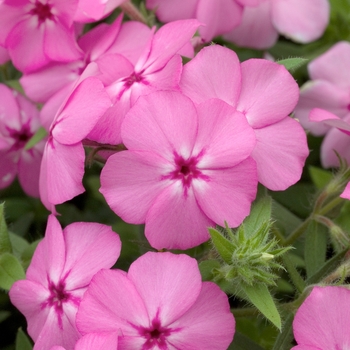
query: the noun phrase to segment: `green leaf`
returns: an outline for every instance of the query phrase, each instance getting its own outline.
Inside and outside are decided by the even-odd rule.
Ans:
[[[1,203],[0,206],[0,255],[5,252],[12,253],[12,247],[8,232],[8,231],[4,215],[4,203]]]
[[[292,282],[299,292],[300,293],[302,293],[306,286],[306,284],[294,265],[292,260],[290,258],[289,253],[288,255],[284,255],[283,258],[284,265],[288,272],[290,278]]]
[[[290,315],[286,318],[284,323],[282,332],[277,336],[274,346],[272,350],[290,350],[292,345],[293,338],[292,329],[292,323],[294,318],[294,314],[288,314]]]
[[[277,63],[283,65],[288,71],[292,72],[296,70],[306,64],[309,60],[304,58],[296,57],[294,58],[290,58],[277,61]]]
[[[3,253],[0,257],[0,288],[7,290],[9,290],[14,282],[18,280],[25,279],[25,273],[23,268],[19,260],[13,255],[9,253]]]
[[[311,179],[315,186],[319,189],[323,189],[330,181],[333,177],[333,175],[330,171],[326,170],[313,166],[309,166],[308,168]]]
[[[40,238],[39,240],[37,240],[28,245],[22,252],[21,256],[20,257],[22,262],[22,266],[26,269],[27,269],[32,259],[34,253],[37,247],[41,240]]]
[[[233,342],[230,345],[227,350],[264,350],[261,346],[257,344],[244,335],[236,331],[235,333]]]
[[[274,301],[266,285],[260,284],[255,285],[251,286],[245,285],[242,284],[242,288],[246,295],[248,300],[273,324],[281,331],[281,320],[280,315],[277,309]]]
[[[232,262],[232,255],[235,249],[235,248],[231,242],[223,236],[220,232],[215,229],[211,228],[209,228],[209,232],[213,243],[216,249],[222,258],[227,264],[231,264]]]
[[[253,204],[250,214],[243,222],[244,227],[246,236],[249,237],[253,235],[261,226],[264,222],[268,222],[271,218],[271,208],[272,202],[271,197],[265,196]]]
[[[11,314],[11,312],[7,311],[0,311],[0,323],[7,319]]]
[[[209,281],[213,280],[214,275],[213,274],[213,269],[219,269],[221,266],[219,262],[219,261],[211,259],[210,260],[206,260],[199,263],[199,268],[202,278],[203,281]]]
[[[28,141],[25,146],[25,150],[29,150],[46,137],[48,134],[45,128],[41,127],[36,131],[36,132]]]
[[[12,252],[16,257],[20,258],[22,253],[29,245],[29,244],[25,239],[18,235],[12,232],[9,232],[9,237],[13,248],[13,252]]]
[[[313,220],[312,220],[308,226],[307,230],[305,234],[304,256],[306,268],[307,276],[309,277],[315,274],[319,269],[325,263],[326,257],[327,246],[328,238],[328,229],[323,225]]]
[[[32,345],[29,339],[26,334],[25,334],[21,328],[19,328],[17,332],[16,339],[16,345],[15,350],[32,350]]]
[[[5,83],[11,88],[19,92],[23,95],[25,94],[23,89],[20,83],[19,84],[19,80],[7,80]]]

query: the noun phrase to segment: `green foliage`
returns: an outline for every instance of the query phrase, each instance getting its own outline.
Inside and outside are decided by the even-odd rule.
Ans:
[[[15,350],[32,350],[33,347],[32,346],[31,342],[21,328],[19,329],[18,329],[16,337],[16,346]]]
[[[7,290],[11,288],[13,283],[17,281],[25,278],[25,273],[23,268],[19,260],[13,255],[9,253],[3,253],[0,257],[0,288]]]
[[[0,206],[0,255],[7,252],[8,253],[12,253],[12,246],[10,240],[6,223],[4,213],[4,203],[1,203]]]
[[[283,65],[288,71],[293,72],[307,63],[308,63],[309,60],[304,58],[298,57],[294,57],[296,58],[290,58],[279,60],[278,59],[277,63]]]

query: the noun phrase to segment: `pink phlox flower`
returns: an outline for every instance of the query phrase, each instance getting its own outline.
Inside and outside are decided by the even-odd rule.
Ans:
[[[25,72],[33,71],[45,65],[51,61],[67,62],[75,60],[80,58],[82,54],[76,42],[73,22],[73,18],[78,4],[78,0],[65,1],[55,0],[20,0],[16,1],[6,0],[0,3],[0,23],[2,24],[0,36],[0,45],[7,48],[13,63],[20,71]]]
[[[147,0],[146,5],[148,9],[155,9],[157,17],[163,22],[165,23],[177,20],[195,18],[205,25],[199,29],[199,34],[204,42],[208,42],[217,36],[228,32],[238,25],[240,22],[242,17],[243,7],[248,2],[256,2],[256,0],[189,0],[185,1],[180,4],[177,0]]]
[[[45,207],[55,213],[55,205],[62,203],[76,196],[84,191],[82,180],[84,172],[84,168],[85,154],[82,142],[93,128],[99,119],[111,104],[110,99],[105,91],[102,82],[97,78],[93,77],[89,77],[80,82],[78,81],[77,86],[58,111],[51,125],[49,132],[49,138],[44,151],[43,160],[41,164],[40,179],[40,197]]]
[[[16,91],[9,88],[6,85],[0,84],[0,188],[4,188],[10,185],[18,174],[20,184],[27,194],[35,197],[39,197],[39,177],[40,167],[45,141],[40,142],[30,149],[26,151],[25,146],[29,140],[40,127],[39,111],[36,106]]]
[[[89,136],[90,139],[101,143],[114,144],[122,143],[120,132],[122,122],[126,113],[139,97],[160,90],[179,90],[179,85],[182,69],[182,60],[178,53],[182,48],[188,44],[200,24],[197,20],[184,20],[169,23],[161,27],[158,31],[154,33],[155,28],[151,29],[153,34],[134,64],[123,56],[118,54],[112,54],[116,48],[111,48],[111,54],[106,56],[98,62],[99,68],[107,79],[102,78],[102,80],[109,85],[106,89],[115,104],[106,113]]]
[[[307,1],[301,0],[260,0],[260,3],[255,6],[248,6],[244,7],[241,23],[229,33],[224,35],[225,39],[233,42],[240,46],[249,47],[257,49],[265,49],[271,47],[276,43],[279,33],[294,41],[300,43],[308,43],[321,37],[328,25],[330,13],[330,6],[328,0],[311,0]]]
[[[321,162],[324,167],[334,167],[339,165],[334,149],[343,157],[350,161],[349,146],[349,139],[347,135],[328,123],[314,121],[309,119],[310,112],[314,108],[322,109],[346,121],[349,119],[350,103],[350,43],[342,41],[336,44],[323,54],[308,64],[308,69],[311,80],[301,87],[300,97],[299,102],[295,109],[295,117],[299,119],[302,125],[313,134],[317,136],[326,134],[321,147]]]
[[[54,216],[50,214],[44,239],[40,242],[34,254],[30,265],[26,273],[26,279],[15,282],[9,292],[11,302],[23,313],[27,320],[29,334],[35,342],[34,350],[46,350],[55,345],[59,345],[71,350],[80,336],[75,324],[75,317],[82,297],[92,278],[100,269],[109,268],[114,264],[120,253],[121,247],[119,236],[112,231],[110,227],[96,223],[74,223],[67,226],[63,231],[58,221]]]
[[[231,228],[238,226],[249,213],[251,202],[255,199],[257,182],[256,166],[250,155],[256,143],[254,133],[243,115],[222,101],[214,99],[204,102],[196,107],[190,99],[178,92],[156,92],[140,98],[125,117],[121,133],[123,142],[128,150],[110,156],[101,173],[101,191],[111,208],[125,221],[136,224],[146,223],[145,234],[151,245],[157,249],[186,249],[200,244],[209,239],[207,226],[224,225],[226,220]]]
[[[212,45],[201,50],[195,58],[184,66],[182,77],[180,84],[182,92],[198,104],[212,98],[221,99],[245,115],[249,124],[253,128],[257,141],[256,145],[251,155],[257,164],[258,178],[262,184],[272,190],[284,190],[299,180],[301,175],[305,160],[308,155],[308,150],[305,133],[299,123],[288,116],[293,110],[298,100],[299,88],[293,78],[284,67],[276,63],[261,59],[250,59],[241,64],[237,56],[232,50],[216,45]]]
[[[10,57],[8,51],[2,46],[0,46],[0,65],[4,64],[5,63],[10,60]]]
[[[77,327],[82,334],[93,332],[114,332],[119,330],[119,349],[170,349],[213,350],[226,349],[232,340],[235,329],[235,322],[229,307],[227,296],[222,292],[218,286],[210,282],[202,282],[196,260],[186,255],[175,255],[171,253],[160,253],[148,252],[132,263],[127,274],[120,270],[102,270],[95,275],[81,303],[77,316]]]
[[[348,330],[350,326],[350,315],[349,311],[350,299],[350,291],[347,287],[329,286],[324,287],[314,287],[311,293],[305,300],[296,313],[293,324],[294,336],[298,345],[292,348],[292,350],[298,350],[341,349],[343,350],[350,349],[350,334]]]
[[[98,21],[107,16],[116,8],[127,0],[79,0],[77,10],[74,17],[74,21],[85,23],[90,22],[94,22]]]

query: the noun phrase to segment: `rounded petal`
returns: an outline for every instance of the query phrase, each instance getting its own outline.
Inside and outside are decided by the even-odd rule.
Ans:
[[[173,152],[181,153],[182,157],[188,157],[192,151],[197,131],[198,116],[193,103],[188,97],[176,92],[167,92],[159,91],[146,96],[141,96],[137,102],[128,113],[125,118],[122,128],[122,138],[126,147],[131,150],[145,150],[160,153],[166,160],[173,161],[174,156]]]
[[[342,198],[349,199],[350,201],[350,183],[348,183],[345,188],[341,195],[339,196]]]
[[[276,63],[261,59],[251,59],[241,63],[242,73],[242,86],[241,93],[237,109],[246,115],[249,123],[253,128],[259,128],[279,121],[292,112],[299,98],[299,89],[297,84],[292,76],[283,66]]]
[[[195,302],[201,290],[202,283],[197,261],[184,254],[176,255],[168,252],[162,253],[148,252],[131,264],[128,274],[129,279],[134,283],[135,287],[145,304],[151,322],[155,319],[159,320],[162,326],[166,327],[183,315]]]
[[[250,157],[233,167],[220,169],[206,170],[202,173],[210,179],[207,181],[194,180],[193,185],[196,201],[203,212],[212,220],[221,226],[225,226],[226,221],[230,227],[236,227],[240,225],[245,217],[250,214],[250,207],[256,196],[257,186],[257,175],[255,162]]]
[[[258,49],[266,49],[272,47],[276,42],[278,38],[278,33],[271,21],[271,1],[265,1],[254,7],[245,7],[244,9],[241,23],[229,33],[225,34],[224,38],[242,47],[246,47]]]
[[[91,333],[87,334],[78,340],[74,349],[77,350],[114,350],[118,348],[118,332],[101,332],[99,333]]]
[[[92,332],[114,332],[120,329],[122,336],[139,336],[138,327],[149,327],[149,318],[144,303],[142,299],[136,290],[134,285],[129,279],[126,273],[120,270],[100,270],[93,278],[80,304],[76,320],[77,328],[83,335]]]
[[[295,118],[299,120],[302,126],[316,136],[325,134],[329,130],[329,126],[323,124],[310,121],[309,118],[310,111],[314,108],[318,108],[326,110],[342,118],[349,112],[348,107],[349,96],[347,91],[341,89],[333,84],[326,81],[319,80],[311,81],[302,86],[300,93],[300,98],[295,110]]]
[[[232,341],[235,330],[235,321],[230,309],[227,296],[222,292],[218,286],[210,282],[204,282],[200,293],[197,299],[191,308],[175,322],[171,324],[171,328],[180,330],[169,335],[168,340],[176,349],[211,350],[216,350],[227,349]]]
[[[309,74],[311,79],[316,80],[316,79],[325,80],[331,83],[340,88],[348,90],[350,87],[350,43],[343,41],[337,43],[324,53],[316,58],[316,59],[309,63],[308,68]]]
[[[158,18],[163,22],[170,22],[176,20],[191,18],[195,18],[195,13],[198,1],[200,0],[188,0],[179,6],[178,2],[173,0],[146,0],[146,4],[147,8],[152,10],[156,9],[156,13]]]
[[[222,101],[217,99],[212,99],[198,105],[197,109],[199,117],[199,122],[198,133],[195,146],[192,155],[203,154],[198,164],[198,168],[203,169],[213,169],[231,167],[239,163],[250,155],[253,150],[256,143],[255,135],[253,129],[251,128],[243,114],[238,112],[233,108]]]
[[[0,94],[1,98],[0,111],[0,130],[2,131],[3,127],[1,124],[9,126],[12,128],[17,129],[20,127],[20,111],[17,99],[18,92],[8,87],[4,84],[0,84]]]
[[[121,242],[119,236],[108,226],[96,223],[72,223],[65,228],[63,232],[66,245],[66,259],[64,268],[65,272],[69,273],[66,282],[66,286],[67,290],[71,290],[88,286],[93,275],[103,268],[111,268],[119,257],[121,248]]]
[[[172,185],[166,188],[157,198],[147,215],[146,220],[145,235],[151,245],[158,250],[165,248],[170,249],[188,249],[203,243],[209,239],[208,227],[213,227],[214,223],[206,216],[198,205],[192,189],[189,187],[186,193],[181,182],[177,181]]]
[[[239,59],[235,53],[231,50],[218,45],[213,45],[204,48],[189,62],[184,66],[180,84],[181,89],[184,94],[188,96],[196,103],[200,103],[211,98],[217,98],[222,100],[234,107],[237,105],[241,87],[241,72]]]
[[[163,180],[162,174],[170,172],[172,169],[169,163],[156,154],[149,152],[124,151],[113,155],[109,157],[106,164],[102,170],[101,177],[101,187],[100,191],[114,212],[124,220],[136,224],[145,223],[147,213],[158,195],[169,185],[169,181]]]
[[[278,191],[284,190],[295,183],[300,179],[305,161],[309,153],[306,136],[305,132],[298,122],[288,117],[279,122],[263,128],[255,129],[257,143],[251,157],[256,161],[257,165],[258,177],[259,182],[271,190]]]
[[[7,187],[11,185],[11,184],[14,180],[17,174],[18,169],[17,166],[17,161],[19,156],[17,153],[5,151],[0,151],[0,189],[6,188]]]
[[[314,287],[311,293],[299,308],[295,316],[293,324],[294,335],[296,340],[299,345],[308,345],[317,347],[321,349],[343,349],[350,345],[350,333],[346,331],[350,326],[350,316],[347,307],[343,306],[349,304],[350,296],[350,292],[347,288],[332,286],[327,287]]]
[[[199,0],[196,11],[196,17],[200,22],[206,25],[199,28],[200,37],[201,36],[205,42],[208,42],[218,35],[224,34],[228,32],[238,25],[241,21],[243,9],[236,1],[218,0]]]
[[[330,8],[329,2],[326,0],[311,0],[307,1],[301,0],[285,0],[281,1],[272,1],[272,20],[275,27],[277,28],[278,32],[288,37],[297,42],[304,43],[308,43],[321,37],[329,22]]]
[[[309,117],[310,121],[315,122],[322,123],[331,127],[334,127],[340,130],[345,133],[345,134],[350,135],[350,124],[332,113],[322,109],[316,108],[315,108],[310,111]],[[347,119],[349,118],[344,117]]]

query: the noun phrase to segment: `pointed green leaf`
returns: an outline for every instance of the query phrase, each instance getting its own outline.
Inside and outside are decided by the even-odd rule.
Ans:
[[[9,290],[14,282],[21,279],[25,279],[25,273],[23,268],[21,264],[17,258],[13,255],[9,253],[3,253],[0,257],[0,288],[7,290]]]
[[[12,253],[12,247],[5,219],[4,214],[4,203],[1,203],[0,206],[0,255],[5,252]]]
[[[219,261],[211,259],[212,260],[206,260],[199,263],[199,268],[202,278],[203,281],[209,281],[213,280],[214,275],[213,274],[213,269],[219,269],[221,266],[219,262]]]
[[[281,328],[281,320],[280,315],[277,309],[274,301],[266,285],[260,284],[255,285],[251,286],[245,285],[242,284],[242,288],[246,295],[248,300],[273,324],[280,330]]]
[[[277,63],[283,65],[288,71],[292,72],[304,65],[309,61],[308,59],[297,57],[293,58],[290,58],[277,61]]]
[[[333,177],[333,176],[332,172],[313,166],[309,166],[309,168],[308,168],[311,179],[315,186],[319,189],[323,189],[330,181]]]
[[[243,223],[245,230],[246,237],[250,237],[265,223],[270,221],[271,217],[271,206],[272,202],[271,197],[265,196],[253,204],[250,214],[244,221]]]
[[[33,347],[29,339],[26,334],[25,334],[21,328],[19,328],[17,332],[16,339],[16,345],[15,350],[32,350]]]
[[[292,328],[292,323],[294,318],[294,314],[289,314],[284,323],[282,332],[277,336],[274,346],[272,350],[290,350],[292,346],[293,337]]]
[[[231,264],[232,262],[232,255],[235,249],[234,245],[227,239],[218,231],[216,229],[210,228],[209,227],[209,232],[213,243],[216,249],[222,258],[227,264]]]
[[[42,140],[48,135],[48,133],[45,128],[41,127],[36,131],[36,132],[28,141],[25,146],[25,150],[29,150]]]
[[[319,269],[325,263],[328,239],[328,229],[323,225],[313,220],[308,226],[305,235],[304,256],[306,268],[307,276],[309,277],[315,274]]]

